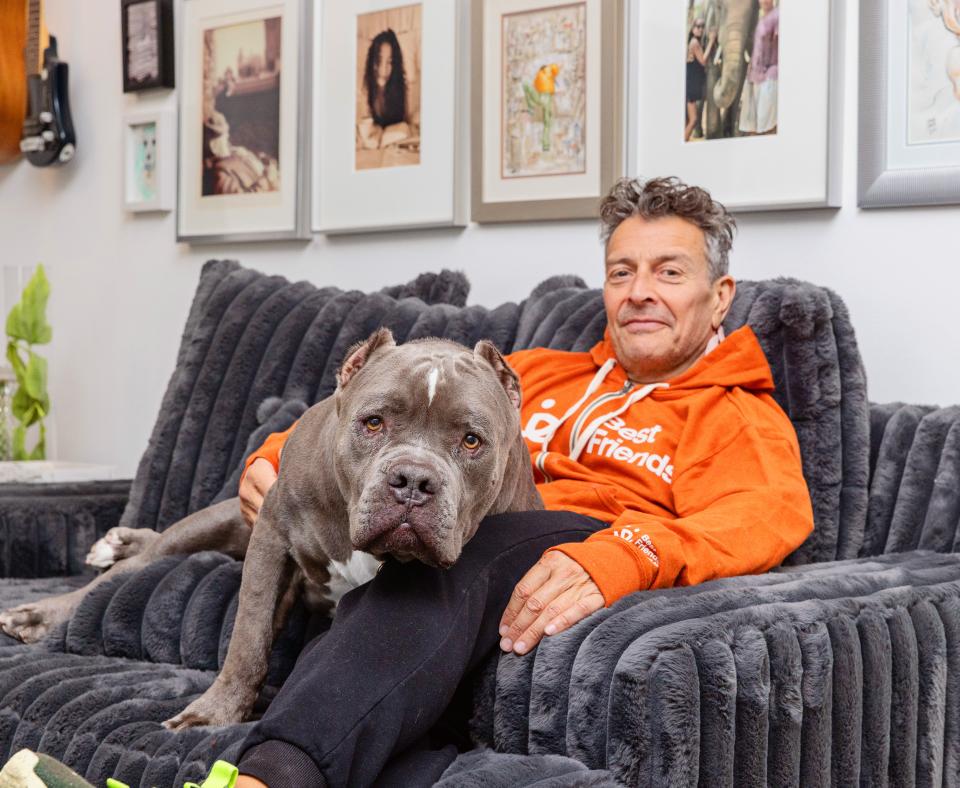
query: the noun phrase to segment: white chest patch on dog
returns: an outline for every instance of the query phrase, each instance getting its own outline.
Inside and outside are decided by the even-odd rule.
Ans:
[[[436,390],[439,377],[439,369],[436,367],[432,367],[428,375],[428,406],[431,404],[436,394]]]
[[[330,576],[327,586],[328,590],[326,596],[333,605],[337,605],[341,597],[351,590],[367,582],[373,578],[382,562],[368,553],[355,550],[347,562],[331,561],[327,568]]]

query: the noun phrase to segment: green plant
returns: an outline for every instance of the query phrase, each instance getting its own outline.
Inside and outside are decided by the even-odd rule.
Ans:
[[[35,346],[49,343],[52,338],[52,329],[46,319],[46,307],[50,292],[50,287],[42,265],[38,265],[35,273],[23,290],[20,302],[11,309],[6,322],[6,331],[8,339],[6,356],[13,369],[17,382],[17,389],[12,402],[13,415],[19,422],[15,429],[13,439],[13,460],[41,460],[45,458],[45,430],[44,419],[49,412],[50,404],[47,388],[47,361],[32,350]],[[36,423],[39,427],[39,438],[33,449],[28,453],[25,446],[27,429]]]

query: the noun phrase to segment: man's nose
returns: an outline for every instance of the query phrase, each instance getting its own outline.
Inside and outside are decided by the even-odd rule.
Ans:
[[[658,300],[653,277],[642,272],[638,272],[634,277],[630,287],[629,298],[632,303],[656,302]]]
[[[437,485],[435,474],[429,466],[411,461],[397,463],[391,467],[387,475],[387,482],[392,489],[393,494],[398,502],[418,506],[428,503],[436,493]]]

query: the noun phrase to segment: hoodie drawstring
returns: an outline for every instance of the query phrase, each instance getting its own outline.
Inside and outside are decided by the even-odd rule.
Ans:
[[[606,361],[600,368],[579,400],[574,403],[566,412],[553,426],[545,436],[541,445],[541,450],[544,454],[548,452],[548,445],[564,422],[577,412],[580,408],[599,387],[603,382],[606,377],[616,364],[616,360],[612,358]]]
[[[644,386],[631,394],[623,404],[615,410],[602,415],[593,420],[579,436],[569,456],[573,461],[577,460],[590,439],[602,424],[626,411],[636,402],[646,397],[654,390],[660,388],[669,388],[669,383],[653,383]]]

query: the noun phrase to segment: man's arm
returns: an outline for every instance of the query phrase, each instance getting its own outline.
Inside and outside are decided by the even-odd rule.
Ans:
[[[272,485],[276,482],[283,446],[295,427],[296,423],[284,432],[272,433],[259,448],[248,457],[240,481],[238,494],[241,502],[241,512],[248,525],[252,527],[256,520],[266,494]]]
[[[789,438],[745,427],[723,449],[680,472],[672,484],[679,516],[673,520],[626,509],[609,528],[595,534],[582,543],[565,544],[553,549],[520,581],[501,622],[504,650],[527,651],[545,635],[564,630],[598,608],[637,590],[695,584],[720,577],[764,572],[775,566],[801,544],[814,528],[812,510],[796,446]],[[577,565],[550,559],[552,552],[559,552]]]

